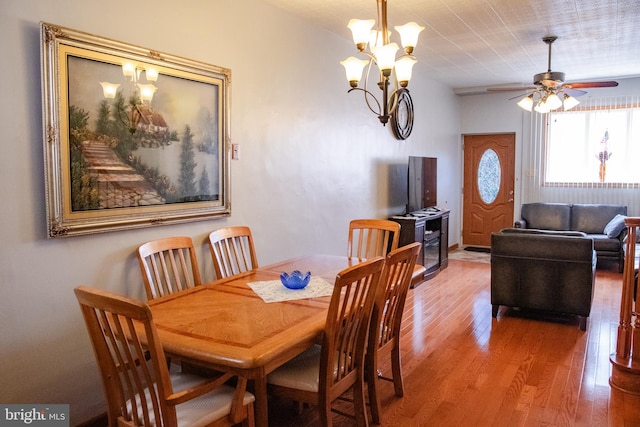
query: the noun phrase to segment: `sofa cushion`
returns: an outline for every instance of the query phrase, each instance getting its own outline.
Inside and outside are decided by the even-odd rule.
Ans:
[[[616,238],[610,238],[605,234],[588,234],[587,236],[592,238],[594,242],[594,249],[597,251],[604,252],[602,251],[615,252],[620,251],[622,247],[620,240]]]
[[[588,234],[603,234],[605,227],[609,222],[613,218],[618,214],[625,215],[627,210],[626,206],[597,204],[575,204],[571,206],[571,225],[569,229],[584,232]]]
[[[604,233],[610,238],[617,238],[626,227],[625,222],[626,215],[617,214],[604,228]]]
[[[531,203],[527,204],[523,204],[521,210],[521,216],[526,222],[526,228],[550,230],[568,230],[585,231],[580,229],[570,228],[571,209],[570,205],[562,203]],[[614,216],[612,215],[609,219]]]

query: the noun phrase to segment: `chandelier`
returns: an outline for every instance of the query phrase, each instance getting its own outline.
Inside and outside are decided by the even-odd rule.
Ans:
[[[141,118],[149,114],[150,109],[149,105],[152,100],[157,87],[150,83],[142,83],[142,75],[144,72],[144,80],[148,82],[156,82],[159,74],[156,68],[127,62],[122,65],[122,72],[125,79],[125,83],[124,87],[129,95],[128,106],[116,103],[117,114],[120,119],[128,128],[131,134],[134,134],[138,128]],[[121,84],[106,82],[99,82],[103,89],[103,96],[108,99],[114,99],[118,93],[119,88]]]
[[[356,90],[363,92],[366,104],[371,111],[378,116],[381,123],[385,126],[391,119],[394,126],[394,132],[399,139],[406,139],[411,130],[413,122],[413,105],[407,87],[411,78],[413,65],[417,62],[413,54],[420,32],[425,29],[414,22],[394,27],[400,35],[404,53],[395,58],[399,48],[396,43],[390,43],[391,32],[388,28],[387,21],[387,0],[377,0],[378,25],[374,31],[375,19],[363,20],[351,19],[347,26],[351,30],[354,42],[359,53],[366,55],[370,59],[359,59],[355,57],[350,57],[341,62],[345,69],[347,79],[351,87],[348,92]],[[377,85],[381,91],[381,102],[368,88],[369,75],[374,62],[379,71],[379,79]],[[363,88],[357,87],[367,66]],[[390,91],[391,82],[394,88]],[[402,131],[399,136],[396,131]]]

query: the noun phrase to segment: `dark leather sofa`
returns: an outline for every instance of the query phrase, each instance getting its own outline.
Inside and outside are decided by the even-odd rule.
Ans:
[[[521,211],[521,219],[515,222],[514,227],[519,228],[564,231],[579,231],[585,233],[594,240],[594,247],[599,261],[613,261],[618,263],[619,270],[621,273],[624,265],[624,245],[623,241],[626,231],[622,222],[621,232],[608,235],[604,230],[616,215],[627,216],[627,207],[619,205],[593,204],[540,203],[522,204]]]
[[[596,256],[593,239],[581,232],[565,232],[509,228],[491,235],[491,294],[492,316],[496,318],[500,305],[580,316],[580,330],[586,330],[586,321],[590,314],[593,296],[596,262]]]

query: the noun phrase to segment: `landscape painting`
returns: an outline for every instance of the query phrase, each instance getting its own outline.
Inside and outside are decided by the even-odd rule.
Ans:
[[[43,23],[42,30],[45,143],[45,162],[49,238],[205,219],[230,215],[228,159],[228,107],[230,70],[140,48]]]

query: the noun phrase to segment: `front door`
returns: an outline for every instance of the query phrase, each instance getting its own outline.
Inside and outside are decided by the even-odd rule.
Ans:
[[[462,246],[470,246],[491,247],[491,233],[509,227],[513,227],[514,201],[514,182],[515,134],[464,135],[464,172]]]

